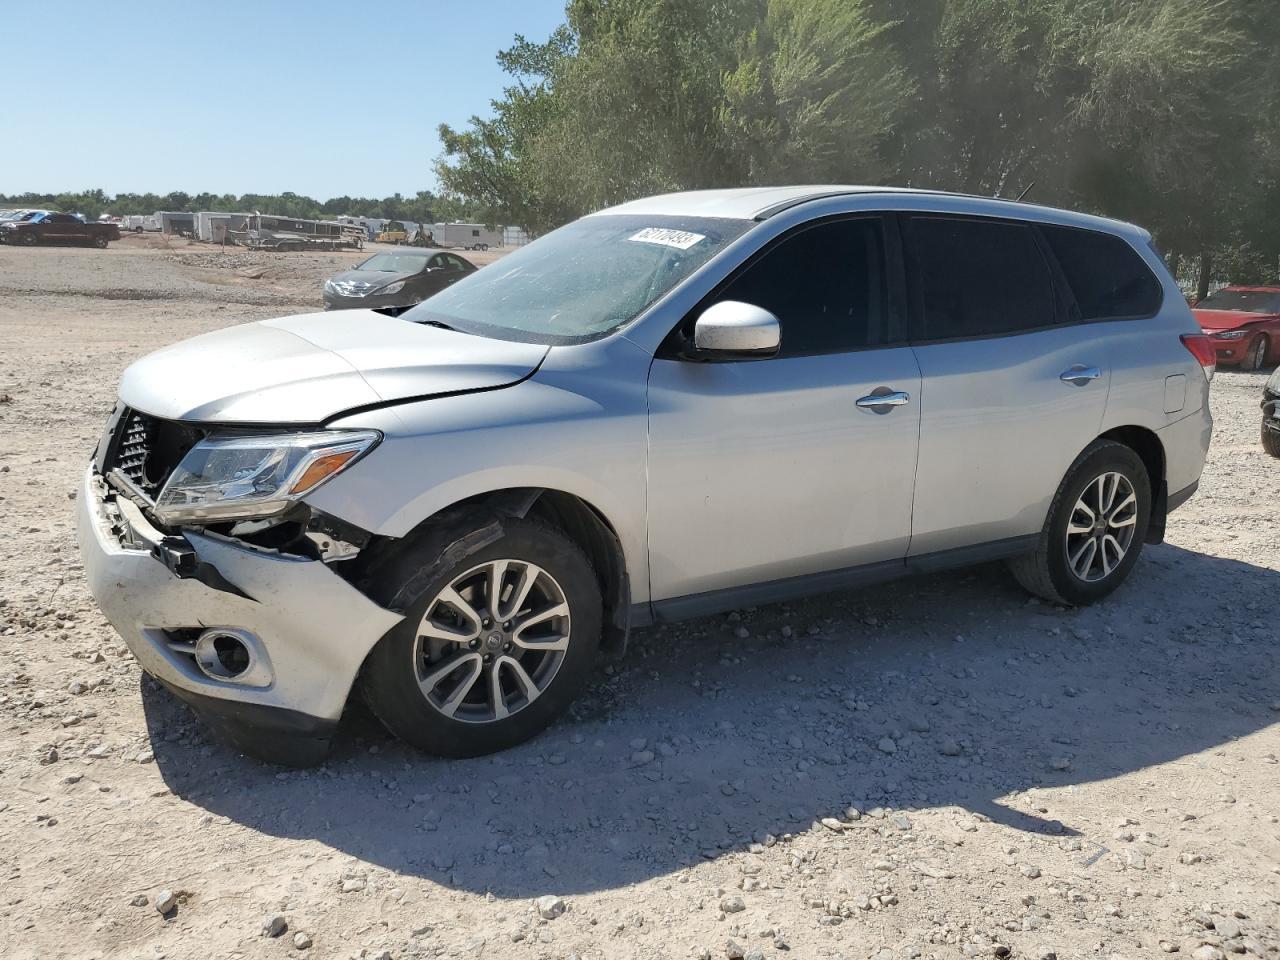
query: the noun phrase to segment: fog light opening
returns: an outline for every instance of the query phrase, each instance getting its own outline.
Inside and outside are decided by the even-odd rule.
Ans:
[[[214,679],[235,681],[243,677],[255,666],[254,644],[251,636],[243,631],[228,629],[210,629],[201,634],[195,645],[195,659],[202,672]]]
[[[226,635],[220,635],[214,639],[214,651],[219,663],[229,676],[237,676],[247,670],[250,664],[251,660],[248,650],[240,640]]]

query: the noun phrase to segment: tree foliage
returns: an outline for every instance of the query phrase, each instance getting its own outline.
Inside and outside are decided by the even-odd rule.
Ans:
[[[565,25],[543,45],[521,38],[498,59],[515,81],[493,105],[493,114],[459,130],[442,127],[441,184],[500,218],[540,231],[603,206],[659,191],[764,183],[881,182],[1010,197],[1035,184],[1032,199],[1139,221],[1185,259],[1211,256],[1236,275],[1275,280],[1280,250],[1280,19],[1273,4],[1256,0],[568,0]]]

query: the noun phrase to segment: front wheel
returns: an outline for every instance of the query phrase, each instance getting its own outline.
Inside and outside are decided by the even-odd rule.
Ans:
[[[38,242],[38,236],[32,232],[26,232],[19,235],[19,243],[26,246],[35,246]]]
[[[99,249],[106,249],[108,245],[108,238],[105,236],[99,235],[92,238],[92,245]]]
[[[1280,458],[1280,431],[1273,429],[1264,421],[1261,428],[1261,441],[1264,451],[1272,457]]]
[[[1142,460],[1128,446],[1101,439],[1091,444],[1069,469],[1056,494],[1035,552],[1009,561],[1014,576],[1027,591],[1054,602],[1069,605],[1086,605],[1106,597],[1124,581],[1140,554],[1150,518],[1152,495],[1150,480]]]
[[[1241,369],[1249,372],[1256,371],[1264,365],[1269,345],[1267,334],[1258,334],[1250,344],[1240,365]]]
[[[404,620],[379,642],[368,658],[362,676],[365,697],[372,711],[394,735],[427,752],[450,757],[478,756],[511,747],[537,734],[564,712],[588,678],[600,644],[602,617],[601,591],[592,566],[578,545],[557,529],[533,520],[504,519],[497,539],[477,539],[478,547],[467,548],[468,535],[462,535],[445,553],[447,564],[433,547],[411,555],[385,573],[395,582],[387,584],[399,597],[409,599]]]

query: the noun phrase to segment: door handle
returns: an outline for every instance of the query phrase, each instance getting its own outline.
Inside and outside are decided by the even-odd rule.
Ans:
[[[870,409],[878,413],[888,413],[890,408],[904,405],[910,402],[910,396],[908,392],[895,392],[875,393],[859,398],[856,402],[857,408]]]
[[[1088,382],[1099,379],[1102,375],[1097,367],[1080,364],[1075,364],[1069,369],[1060,374],[1059,378],[1062,382],[1078,386],[1085,386]]]

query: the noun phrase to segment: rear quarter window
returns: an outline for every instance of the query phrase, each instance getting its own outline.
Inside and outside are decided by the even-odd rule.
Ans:
[[[1092,230],[1042,225],[1041,230],[1059,263],[1073,294],[1083,320],[1150,317],[1159,311],[1162,299],[1161,285],[1139,254],[1121,238]]]

